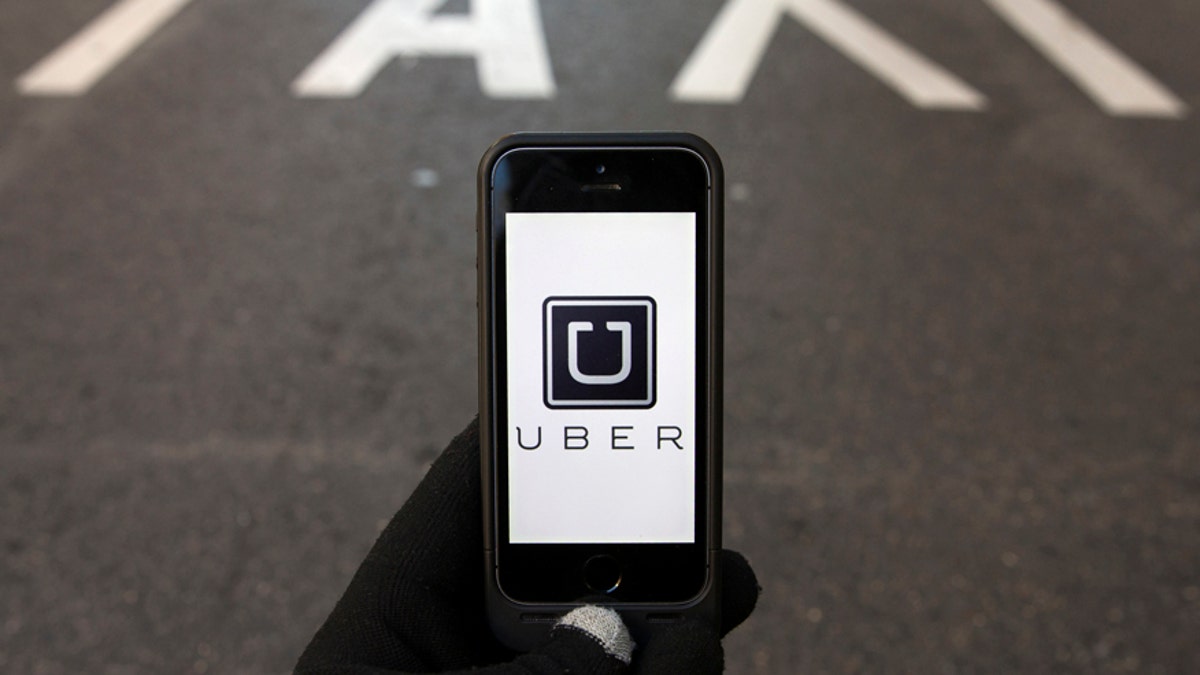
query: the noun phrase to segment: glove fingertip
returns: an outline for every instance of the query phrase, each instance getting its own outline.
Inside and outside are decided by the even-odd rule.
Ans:
[[[627,671],[635,644],[618,613],[611,609],[594,606],[577,607],[560,619],[550,632],[549,639],[536,650],[518,657],[515,662],[521,673],[589,675],[618,675]]]
[[[560,619],[554,630],[577,630],[597,641],[608,655],[626,664],[630,662],[635,644],[627,628],[617,612],[609,608],[590,605],[575,608]]]

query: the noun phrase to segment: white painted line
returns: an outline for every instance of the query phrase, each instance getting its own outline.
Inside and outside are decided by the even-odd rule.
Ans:
[[[292,84],[293,94],[304,97],[348,98],[358,96],[393,58],[423,56],[469,56],[475,58],[480,85],[485,94],[495,98],[551,98],[555,89],[536,0],[474,0],[468,15],[434,15],[444,0],[374,0]]]
[[[689,102],[736,103],[742,99],[781,18],[781,9],[776,3],[757,0],[730,0],[722,8],[670,87],[670,93],[673,98]]]
[[[1112,115],[1178,118],[1186,113],[1186,105],[1144,70],[1061,6],[1051,0],[985,0],[997,13],[1091,97],[1103,109]]]
[[[978,110],[984,107],[986,98],[964,82],[872,23],[849,7],[833,0],[791,0],[792,9],[809,27],[866,69],[891,86],[917,107]]]
[[[16,84],[18,91],[25,95],[74,96],[83,94],[192,0],[120,0],[95,19],[61,46],[19,77]]]
[[[891,35],[862,15],[838,0],[731,0],[723,8],[671,87],[672,97],[683,101],[733,103],[741,99],[784,13],[788,13],[852,60],[884,82],[917,107],[931,109],[980,110],[987,104],[984,96],[948,71]]]

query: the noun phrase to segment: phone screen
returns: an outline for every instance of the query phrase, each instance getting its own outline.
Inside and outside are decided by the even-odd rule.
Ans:
[[[481,253],[484,261],[485,388],[489,421],[492,520],[498,586],[510,599],[522,602],[570,602],[599,590],[617,602],[683,602],[702,593],[708,578],[708,552],[713,540],[710,458],[717,457],[719,389],[711,377],[717,356],[712,343],[718,325],[715,224],[712,218],[712,173],[706,160],[686,147],[518,148],[499,156],[487,177],[488,207]],[[589,576],[589,564],[599,557],[620,571],[611,587]]]
[[[693,543],[696,539],[695,489],[696,437],[696,214],[691,212],[508,212],[505,227],[508,456],[508,540],[515,544],[640,543]]]

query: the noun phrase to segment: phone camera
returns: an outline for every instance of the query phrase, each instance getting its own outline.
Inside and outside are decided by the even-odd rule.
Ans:
[[[602,164],[598,164],[595,169],[596,173],[599,174],[604,174],[606,170],[606,166]]]

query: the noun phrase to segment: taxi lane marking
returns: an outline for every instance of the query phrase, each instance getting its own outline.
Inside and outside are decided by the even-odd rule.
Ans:
[[[16,86],[20,93],[33,96],[77,96],[85,93],[149,37],[192,0],[122,0],[110,7],[57,49],[41,60],[17,79]]]
[[[555,88],[536,0],[475,0],[468,15],[433,15],[445,0],[374,0],[292,84],[292,92],[299,97],[350,98],[360,95],[380,71],[394,58],[421,56],[475,56],[479,84],[484,93],[493,98],[552,98]]]
[[[862,15],[837,0],[731,0],[722,9],[672,85],[670,94],[677,100],[692,102],[735,103],[741,100],[783,15],[789,14],[842,53],[881,80],[918,108],[980,110],[987,104],[984,96],[948,71],[891,35]]]
[[[1053,0],[984,0],[1000,16],[1075,83],[1107,113],[1117,116],[1134,116],[1180,118],[1186,113],[1186,106],[1158,81]]]

